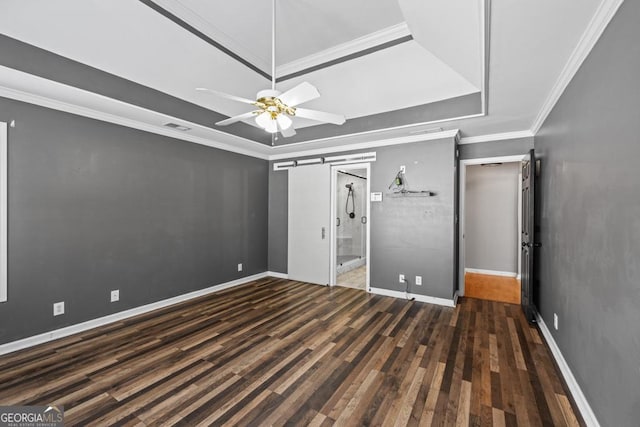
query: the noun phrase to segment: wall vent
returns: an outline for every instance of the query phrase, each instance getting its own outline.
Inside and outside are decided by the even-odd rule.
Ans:
[[[165,123],[164,126],[175,129],[181,131],[187,131],[191,130],[191,128],[181,125],[174,123]]]

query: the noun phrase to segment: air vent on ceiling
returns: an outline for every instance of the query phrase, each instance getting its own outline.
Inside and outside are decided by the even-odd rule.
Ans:
[[[191,128],[181,125],[174,123],[165,123],[164,126],[175,129],[181,131],[187,131],[191,130]]]

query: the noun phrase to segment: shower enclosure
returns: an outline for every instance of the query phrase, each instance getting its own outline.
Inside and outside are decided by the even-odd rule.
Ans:
[[[340,274],[354,269],[366,264],[366,169],[351,170],[345,171],[338,171],[336,185],[336,273]]]

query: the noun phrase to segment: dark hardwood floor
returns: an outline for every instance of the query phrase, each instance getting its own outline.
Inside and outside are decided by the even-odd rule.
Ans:
[[[375,425],[444,425],[547,426],[584,425],[577,420],[563,383],[537,328],[526,323],[519,306],[464,298],[455,309],[367,294],[363,291],[346,288],[329,288],[278,279],[268,278],[35,347],[0,357],[0,405],[41,405],[53,403],[64,405],[66,425]]]

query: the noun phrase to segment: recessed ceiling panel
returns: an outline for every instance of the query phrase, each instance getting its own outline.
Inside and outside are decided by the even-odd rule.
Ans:
[[[276,0],[276,65],[282,65],[398,24],[405,20],[396,0],[322,0]],[[255,62],[268,66],[264,69],[269,71],[271,63],[271,0],[238,0],[226,2],[217,2],[198,0],[162,0],[158,3],[172,10],[177,14],[193,21],[198,28],[242,56],[250,58],[260,58]]]
[[[422,48],[418,43],[411,41],[315,72],[278,84],[278,89],[284,91],[304,81],[308,81],[317,87],[321,94],[319,98],[304,105],[309,108],[341,113],[349,119],[376,114],[413,106],[427,104],[472,93],[478,92],[478,89],[429,52]],[[314,123],[300,121],[295,126],[302,127]]]
[[[482,18],[483,1],[455,0],[398,0],[410,29],[416,41],[478,88],[481,88],[483,40],[481,31],[483,27]]]

